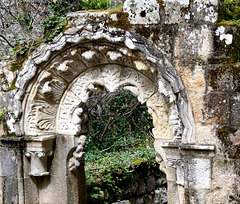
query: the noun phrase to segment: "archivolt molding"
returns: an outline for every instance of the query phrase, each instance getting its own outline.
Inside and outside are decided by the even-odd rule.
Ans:
[[[79,121],[83,122],[81,113],[77,118],[78,111],[76,114],[76,110],[81,110],[83,104],[87,102],[89,94],[92,92],[101,92],[101,87],[106,87],[111,93],[120,87],[123,87],[124,89],[132,91],[138,98],[138,100],[142,103],[146,102],[157,90],[157,88],[151,80],[142,74],[130,68],[121,67],[116,65],[104,65],[103,67],[93,68],[81,74],[77,79],[73,81],[63,98],[59,109],[57,125],[57,132],[61,134],[66,134],[75,135],[81,131],[81,126],[77,126],[75,121]]]
[[[66,130],[73,125],[75,133],[80,131],[78,125],[74,125],[73,118],[81,118],[82,121],[86,120],[82,114],[83,109],[82,105],[86,102],[89,93],[93,91],[100,91],[99,87],[105,86],[109,91],[113,91],[122,86],[131,91],[138,96],[139,101],[145,102],[155,94],[162,94],[166,102],[167,113],[172,124],[175,137],[180,138],[184,131],[184,138],[189,138],[193,135],[194,125],[189,116],[188,103],[181,81],[170,61],[152,44],[144,38],[134,33],[122,31],[107,27],[102,27],[96,30],[89,23],[69,30],[55,38],[51,44],[43,44],[32,54],[31,58],[24,63],[23,70],[19,73],[16,84],[18,91],[15,97],[15,109],[16,115],[20,116],[22,109],[22,102],[30,84],[29,84],[34,78],[27,101],[24,107],[24,128],[23,132],[28,135],[34,135],[49,132],[66,133]],[[150,105],[153,112],[159,112],[155,106]],[[184,107],[184,112],[180,111]]]

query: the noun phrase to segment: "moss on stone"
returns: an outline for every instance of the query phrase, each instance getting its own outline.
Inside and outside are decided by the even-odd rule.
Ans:
[[[232,135],[237,131],[237,128],[232,127],[228,126],[224,126],[217,130],[217,137],[219,138],[223,145],[223,150],[226,154],[227,153],[230,158],[235,158],[239,159],[240,157],[240,145],[233,145],[231,140],[230,137]]]
[[[218,37],[217,39],[216,37],[214,46],[216,48],[214,56],[215,60],[213,59],[209,59],[208,62],[209,64],[213,64],[214,68],[210,69],[208,72],[208,78],[209,84],[213,89],[218,91],[222,91],[221,88],[220,84],[227,83],[222,81],[222,79],[227,80],[226,77],[232,78],[234,83],[234,87],[232,87],[230,91],[236,91],[240,92],[240,82],[239,84],[240,78],[240,26],[236,25],[231,26],[229,25],[225,26],[227,35],[228,34],[232,34],[233,38],[232,42],[230,45],[226,45],[225,41],[220,41]],[[218,66],[215,65],[217,64]]]
[[[208,77],[209,85],[216,91],[227,91],[223,86],[222,88],[222,84],[227,83],[225,82],[229,79],[227,78],[232,78],[234,82],[236,82],[234,87],[233,87],[228,91],[233,91],[240,92],[240,84],[238,83],[236,83],[240,81],[240,65],[239,67],[238,63],[234,64],[227,64],[225,61],[224,63],[213,69],[210,69],[208,72]],[[226,81],[222,81],[222,80],[224,77]]]
[[[145,27],[145,25],[137,25],[135,28],[135,32],[141,35],[142,36],[143,36],[148,39],[151,35],[153,32],[152,32],[150,27]]]
[[[152,201],[148,196],[144,196],[143,200],[144,204],[151,204],[152,202]]]
[[[16,54],[16,58],[15,60],[11,62],[10,71],[14,72],[18,70],[21,70],[22,69],[22,65],[25,60],[26,60],[28,56],[27,52],[28,53],[26,50],[23,54]]]
[[[132,26],[128,18],[129,14],[125,12],[124,13],[122,9],[120,10],[116,9],[118,10],[113,10],[110,12],[110,16],[112,14],[116,14],[117,16],[117,20],[111,20],[110,18],[109,22],[109,26],[112,27],[113,27],[125,30],[126,32],[126,30],[130,30]]]
[[[232,21],[228,21],[224,20],[222,21],[221,21],[216,24],[217,26],[221,26],[228,27],[229,26],[240,25],[240,22]]]
[[[225,0],[218,3],[220,3],[218,13],[218,19],[219,21],[224,20],[239,20],[240,18],[240,0]]]
[[[16,89],[15,83],[16,81],[16,76],[10,83],[8,88],[8,92],[9,91]]]

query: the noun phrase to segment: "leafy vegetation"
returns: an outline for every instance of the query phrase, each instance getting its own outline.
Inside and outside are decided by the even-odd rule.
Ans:
[[[10,115],[16,120],[18,120],[18,119],[13,112],[9,109],[5,110],[7,109],[2,109],[2,111],[0,111],[0,124],[2,120]]]
[[[129,145],[133,145],[138,146],[143,143],[150,141],[153,139],[151,131],[152,127],[152,116],[148,113],[146,105],[142,105],[137,99],[130,91],[123,92],[105,93],[100,99],[97,95],[93,95],[92,98],[94,102],[91,105],[89,102],[89,108],[90,112],[89,119],[89,132],[87,148],[88,151],[107,151],[121,151],[127,149]]]
[[[66,18],[66,13],[73,12],[83,10],[97,10],[95,9],[103,10],[122,5],[122,1],[100,0],[53,0],[49,1],[45,0],[33,2],[24,0],[17,0],[14,2],[0,2],[0,24],[2,25],[0,28],[0,40],[4,41],[8,49],[4,48],[0,49],[0,56],[4,57],[6,50],[10,50],[6,54],[11,58],[17,56],[16,62],[13,66],[13,70],[21,68],[22,63],[36,47],[43,42],[50,42],[56,36],[65,29],[67,23]],[[15,42],[11,39],[5,34],[5,30],[7,30],[12,26],[16,27],[16,23],[20,29],[21,28],[19,33],[16,33]],[[118,2],[118,5],[115,4]],[[23,58],[24,60],[19,59]]]
[[[0,113],[0,123],[1,121],[4,117],[5,117],[8,112],[8,110],[2,109],[2,111]]]
[[[121,91],[114,93],[105,93],[101,95],[94,94],[92,95],[88,105],[89,111],[89,129],[88,138],[86,146],[86,175],[89,200],[90,203],[97,203],[101,200],[105,202],[112,202],[114,198],[116,199],[130,185],[133,178],[135,170],[144,163],[148,165],[156,165],[155,160],[155,152],[153,146],[153,137],[151,131],[152,127],[152,117],[148,112],[145,104],[140,104],[135,96],[131,92],[119,90]]]
[[[98,9],[105,10],[109,8],[110,8],[110,7],[112,3],[112,1],[110,0],[84,0],[82,1],[83,3],[83,9],[86,10],[96,10]]]
[[[19,117],[18,119],[13,112],[9,109],[5,110],[7,109],[2,109],[0,112],[0,123],[2,126],[3,133],[6,135],[0,135],[2,137],[14,137],[17,135],[13,132],[11,132],[7,124],[7,120],[11,118],[11,117],[14,118],[15,121],[19,121]]]
[[[220,3],[219,10],[218,15],[219,13],[219,18],[218,22],[227,23],[231,23],[232,21],[233,25],[235,23],[240,23],[240,0],[225,0],[221,2]]]

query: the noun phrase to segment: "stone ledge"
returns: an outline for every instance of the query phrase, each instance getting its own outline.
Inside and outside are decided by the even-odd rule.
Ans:
[[[160,146],[164,148],[164,147],[171,148],[179,148],[181,151],[181,149],[188,150],[205,150],[214,151],[215,149],[215,145],[202,145],[186,144],[182,144],[174,143],[168,142],[170,143],[160,143]]]
[[[13,137],[1,136],[0,139],[0,143],[1,141],[6,142],[20,142],[24,141],[25,138],[23,137]]]

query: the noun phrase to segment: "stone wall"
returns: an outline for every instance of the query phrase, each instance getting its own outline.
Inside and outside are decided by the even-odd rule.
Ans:
[[[127,189],[125,195],[123,196],[124,200],[129,200],[131,204],[152,203],[163,203],[161,204],[167,203],[167,189],[166,178],[158,171],[152,169],[154,168],[149,168],[149,172],[145,171],[147,170],[142,169],[142,172],[137,172],[133,180],[133,184],[131,185],[129,189]]]
[[[24,202],[24,199],[22,195],[23,187],[23,179],[22,181],[23,170],[21,164],[22,154],[22,150],[23,148],[21,144],[21,139],[16,140],[12,141],[11,139],[7,138],[3,138],[1,139],[0,148],[0,153],[1,161],[0,168],[1,166],[0,183],[1,188],[0,193],[0,203],[19,203]]]
[[[139,166],[135,167],[133,174],[133,178],[116,182],[116,188],[121,189],[121,193],[117,194],[110,194],[107,190],[103,188],[101,180],[93,186],[101,188],[104,192],[102,190],[102,196],[97,200],[91,200],[89,199],[88,203],[104,203],[109,202],[109,200],[113,201],[117,201],[116,203],[124,203],[128,202],[132,204],[153,203],[158,203],[167,204],[167,185],[166,176],[163,172],[159,171],[159,165],[155,163],[149,164],[143,162]],[[120,178],[125,175],[119,174],[116,175]],[[104,195],[109,195],[109,199],[105,199]],[[91,191],[89,189],[87,192]],[[88,187],[91,188],[91,186]]]
[[[239,72],[239,59],[235,57],[239,50],[239,29],[237,25],[221,25],[217,23],[219,2],[215,0],[202,1],[168,0],[159,1],[155,0],[145,0],[141,1],[127,0],[124,5],[124,12],[76,13],[68,15],[68,22],[73,26],[56,38],[49,44],[41,46],[24,65],[22,71],[10,72],[5,68],[1,68],[0,74],[6,78],[1,80],[1,101],[0,108],[10,108],[20,119],[20,135],[43,134],[31,129],[27,119],[30,108],[44,85],[42,79],[38,77],[53,64],[60,74],[55,71],[53,78],[62,74],[67,70],[67,54],[75,52],[73,48],[81,43],[87,43],[89,52],[82,55],[81,59],[85,64],[96,63],[101,59],[116,61],[121,50],[122,61],[121,67],[125,67],[134,61],[134,69],[151,79],[151,87],[155,87],[165,100],[154,101],[149,99],[147,104],[154,119],[155,148],[158,154],[157,160],[160,164],[160,168],[166,173],[168,184],[168,203],[238,203],[240,199],[239,160],[240,145],[239,122],[240,113]],[[62,138],[58,148],[64,147],[64,140],[67,144],[66,153],[55,152],[54,163],[59,163],[57,154],[61,154],[65,165],[71,147],[76,143],[67,136]],[[30,203],[27,199],[27,193],[34,183],[28,175],[30,166],[23,166],[26,178],[29,182],[29,186],[24,187],[23,193],[16,187],[14,191],[25,196],[25,202]],[[1,158],[1,163],[5,163],[8,157],[13,158],[13,150],[9,150],[10,144],[5,143],[1,147],[1,155],[10,155]],[[99,53],[106,48],[110,50],[110,43],[113,51],[118,53],[111,56],[93,59],[93,52]],[[12,199],[18,198],[17,202],[22,203],[20,196],[9,192],[7,187],[2,189],[0,195],[12,195]],[[17,75],[17,89],[6,92],[8,85],[12,80]],[[63,173],[54,166],[57,176],[69,175],[64,168]],[[0,184],[6,177],[4,167],[0,166],[1,177]],[[114,78],[111,82],[104,83],[105,87],[112,83],[121,83]],[[14,174],[8,178],[18,178],[19,174],[14,170]],[[147,91],[138,94],[140,101],[144,95]],[[42,190],[42,199],[49,190]],[[77,73],[76,68],[71,64],[72,72]],[[100,48],[97,43],[106,43]],[[6,67],[3,61],[0,67]],[[121,46],[127,48],[124,52]],[[108,72],[101,71],[107,76]],[[138,85],[140,91],[143,86]],[[41,193],[39,199],[42,204]],[[57,141],[61,140],[56,135]],[[61,64],[59,69],[57,63]],[[57,135],[61,135],[56,130]],[[69,185],[66,180],[65,185]]]

